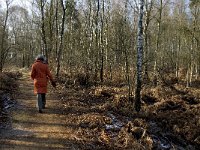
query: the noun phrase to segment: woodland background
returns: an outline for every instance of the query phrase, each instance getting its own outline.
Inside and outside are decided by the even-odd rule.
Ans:
[[[137,1],[126,0],[122,1],[110,0],[90,0],[80,1],[70,0],[66,1],[40,0],[31,1],[27,8],[19,5],[12,5],[13,0],[5,0],[1,2],[0,15],[1,24],[0,29],[1,36],[0,51],[1,56],[0,61],[0,70],[4,70],[5,66],[14,64],[20,67],[30,67],[36,55],[40,53],[45,54],[54,72],[59,76],[60,72],[66,72],[71,74],[84,73],[88,74],[97,81],[112,81],[119,79],[124,83],[133,84],[136,70],[136,59],[137,37],[139,5]],[[183,0],[145,0],[143,25],[144,31],[144,58],[143,62],[145,79],[157,82],[157,76],[169,73],[174,77],[178,78],[182,76],[186,81],[188,86],[199,77],[199,48],[199,33],[200,24],[199,21],[199,0],[191,0],[190,2]]]
[[[141,103],[141,113],[136,113],[132,105],[135,102],[134,95],[137,72],[138,25],[140,12],[139,1],[133,0],[30,0],[28,5],[18,5],[12,0],[1,0],[0,7],[0,71],[6,74],[0,76],[1,90],[4,88],[8,90],[12,87],[9,81],[9,77],[13,78],[12,74],[6,72],[10,66],[15,66],[18,68],[30,68],[37,55],[42,53],[46,56],[51,70],[58,82],[58,89],[60,89],[63,98],[72,96],[71,102],[63,100],[66,107],[66,111],[70,111],[73,106],[79,109],[79,101],[75,104],[76,99],[88,106],[88,110],[94,103],[95,107],[106,113],[111,111],[118,115],[119,118],[123,116],[130,117],[133,121],[128,123],[122,119],[121,120],[125,126],[123,130],[112,132],[108,134],[92,132],[94,130],[86,130],[91,137],[103,135],[100,145],[107,148],[113,147],[113,143],[117,147],[133,148],[136,144],[139,147],[153,148],[152,143],[160,144],[160,148],[165,149],[161,146],[163,141],[166,145],[167,141],[187,149],[198,149],[200,142],[200,114],[199,110],[200,104],[199,84],[200,62],[200,0],[144,0],[143,33],[143,49]],[[98,114],[100,119],[96,118],[90,114],[79,125],[84,125],[84,121],[99,129],[107,123],[101,120],[104,114]],[[139,137],[140,142],[133,142],[129,136],[127,137],[125,133],[130,133]],[[147,130],[147,135],[145,140],[140,137]],[[114,135],[118,139],[119,143],[112,139]],[[68,92],[73,89],[75,92]],[[85,135],[85,139],[90,138]],[[19,72],[16,76],[20,76]]]

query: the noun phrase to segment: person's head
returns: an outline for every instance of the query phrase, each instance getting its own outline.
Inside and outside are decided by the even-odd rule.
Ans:
[[[40,54],[36,57],[36,60],[44,61],[45,59],[44,55]]]

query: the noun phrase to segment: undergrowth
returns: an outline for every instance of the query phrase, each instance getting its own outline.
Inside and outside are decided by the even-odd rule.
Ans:
[[[21,73],[17,71],[18,72],[4,72],[0,73],[0,118],[1,118],[0,122],[0,126],[1,128],[1,124],[6,122],[7,115],[7,111],[5,107],[9,108],[9,107],[5,105],[9,105],[9,103],[12,103],[13,105],[13,102],[11,102],[15,97],[16,94],[19,89],[19,85],[17,80],[23,75]]]
[[[72,121],[77,127],[78,132],[75,132],[77,139],[85,143],[80,146],[83,149],[92,149],[95,147],[101,149],[150,149],[198,149],[200,142],[200,133],[199,129],[200,125],[200,102],[199,100],[200,96],[198,87],[194,87],[186,88],[184,83],[179,81],[175,78],[167,78],[166,82],[160,81],[156,87],[150,84],[143,85],[142,96],[142,110],[138,114],[134,109],[134,97],[129,98],[127,85],[116,86],[113,84],[102,83],[93,85],[88,76],[86,79],[89,86],[82,85],[83,82],[76,83],[71,81],[69,76],[67,82],[62,82],[59,86],[61,93],[61,97],[63,101],[64,109],[66,114],[71,114]],[[81,76],[76,76],[77,78],[86,80],[83,78],[78,78]],[[65,81],[64,77],[62,80]]]

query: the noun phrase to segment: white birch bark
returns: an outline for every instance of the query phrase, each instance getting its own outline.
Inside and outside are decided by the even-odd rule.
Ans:
[[[141,96],[140,92],[141,93],[142,77],[142,70],[143,54],[143,16],[144,0],[140,0],[139,14],[138,25],[138,31],[137,48],[137,75],[136,80],[135,97],[135,109],[138,113],[140,111],[141,107]]]

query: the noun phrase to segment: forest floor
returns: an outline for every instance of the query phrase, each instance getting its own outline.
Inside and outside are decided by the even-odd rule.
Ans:
[[[145,91],[143,98],[142,111],[139,113],[134,112],[133,106],[128,101],[126,97],[126,90],[122,87],[105,86],[101,85],[97,86],[92,86],[87,88],[79,86],[64,85],[58,85],[57,89],[50,88],[47,98],[47,107],[42,114],[38,113],[36,106],[36,97],[33,93],[33,84],[27,71],[19,80],[19,84],[20,94],[17,95],[16,106],[10,111],[10,120],[7,127],[0,129],[0,149],[4,150],[47,150],[54,149],[58,150],[65,149],[75,150],[90,149],[122,149],[149,150],[153,149],[158,150],[172,149],[176,150],[194,150],[199,148],[200,140],[200,106],[199,97],[190,91],[186,91],[176,90],[172,88],[163,88],[159,87]]]

